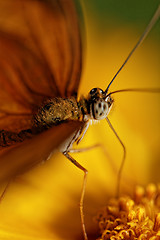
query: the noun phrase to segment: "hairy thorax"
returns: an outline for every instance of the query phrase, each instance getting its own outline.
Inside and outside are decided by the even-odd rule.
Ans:
[[[79,120],[80,114],[81,116],[80,112],[81,112],[78,106],[78,104],[75,98],[73,97],[65,99],[66,98],[60,98],[56,97],[58,98],[50,99],[43,103],[43,105],[38,108],[33,117],[33,122],[34,128],[38,130],[38,131],[42,131],[44,129],[50,128],[51,126],[60,124],[61,123],[68,120]]]

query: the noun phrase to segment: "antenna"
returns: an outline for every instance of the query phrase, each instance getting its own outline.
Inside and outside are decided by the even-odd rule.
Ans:
[[[160,5],[159,5],[156,11],[151,20],[147,26],[145,30],[136,44],[127,57],[121,66],[112,79],[109,84],[105,91],[107,95],[107,93],[111,85],[117,76],[126,64],[132,55],[135,51],[141,44],[147,36],[150,31],[153,27],[154,25],[158,20],[160,16]]]
[[[127,92],[139,92],[143,93],[141,92],[148,93],[160,93],[160,88],[130,88],[126,89],[122,89],[113,91],[109,93],[108,93],[106,97],[110,96],[111,95],[116,93]]]

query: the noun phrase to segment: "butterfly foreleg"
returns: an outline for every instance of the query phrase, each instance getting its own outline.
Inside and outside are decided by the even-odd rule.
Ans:
[[[82,187],[80,201],[80,213],[82,228],[83,233],[84,237],[85,240],[89,239],[88,238],[87,236],[86,229],[84,219],[84,212],[83,208],[84,204],[84,197],[86,185],[87,179],[88,170],[86,169],[81,165],[69,154],[70,150],[70,148],[74,142],[78,140],[79,138],[79,137],[83,131],[84,128],[83,127],[76,132],[64,151],[62,151],[63,155],[69,160],[78,168],[83,171],[84,174]]]

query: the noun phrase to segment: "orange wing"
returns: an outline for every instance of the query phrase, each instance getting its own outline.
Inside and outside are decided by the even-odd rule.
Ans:
[[[68,138],[68,136],[72,135],[75,130],[81,126],[81,122],[76,121],[78,122],[72,122],[64,123],[58,126],[52,128],[40,134],[35,136],[31,139],[25,140],[24,142],[20,143],[13,147],[6,148],[5,147],[1,153],[0,158],[0,183],[13,179],[16,176],[25,172],[32,167],[41,162],[46,160],[55,150],[58,146]]]
[[[49,85],[47,81],[51,80],[51,75],[49,71],[45,68],[43,63],[34,53],[30,51],[25,47],[14,37],[3,32],[0,32],[0,129],[16,131],[19,131],[30,127],[30,120],[32,116],[33,108],[41,103],[45,97],[52,96],[52,90]],[[56,93],[56,91],[53,92]]]
[[[76,94],[80,79],[82,62],[81,49],[81,42],[77,16],[74,4],[71,0],[8,0],[0,0],[0,132],[3,130],[17,133],[22,130],[31,128],[32,115],[35,107],[41,104],[44,99],[57,96],[66,97]],[[23,162],[38,162],[46,158],[42,152],[42,157],[38,158],[39,154],[36,151],[39,151],[38,142],[38,135],[36,144],[35,137],[22,143],[17,143],[13,146],[0,149],[0,157],[1,167],[5,162],[5,166],[9,165],[11,161],[14,161],[15,167],[13,176],[18,170],[19,161],[26,166]],[[29,141],[35,150],[29,153],[26,161],[25,159],[25,145]],[[59,130],[60,142],[66,138],[64,128],[62,132],[60,126]],[[50,149],[46,146],[43,151],[49,154]],[[54,135],[52,129],[44,135],[48,137],[51,130],[54,140]],[[76,129],[73,127],[70,133]],[[53,148],[58,146],[53,144]],[[0,137],[4,137],[2,133]],[[59,139],[56,136],[56,141]]]
[[[10,130],[14,131],[29,128],[31,124],[30,122],[34,106],[40,104],[45,98],[50,97],[60,96],[64,97],[73,95],[77,92],[81,71],[81,43],[76,12],[72,1],[59,0],[40,0],[13,0],[0,0],[0,129]]]

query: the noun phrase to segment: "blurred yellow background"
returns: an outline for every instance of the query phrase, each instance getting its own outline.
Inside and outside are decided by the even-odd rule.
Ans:
[[[1,216],[0,225],[0,239],[74,239],[81,234],[81,230],[79,210],[79,205],[80,193],[82,185],[83,173],[77,169],[61,154],[58,153],[53,155],[52,159],[23,175],[18,177],[10,186],[3,201],[0,206],[0,212]],[[99,87],[105,90],[108,84],[131,50],[144,30],[152,16],[159,2],[153,0],[151,5],[139,6],[139,2],[131,3],[126,1],[120,4],[118,1],[107,1],[111,6],[107,6],[104,1],[99,1],[101,6],[90,0],[91,1],[83,1],[83,8],[85,28],[84,47],[84,56],[83,71],[79,89],[79,95],[87,95],[90,90],[94,87]],[[113,94],[115,102],[109,117],[118,134],[125,145],[127,152],[127,156],[122,176],[123,180],[122,191],[132,193],[132,188],[136,183],[144,185],[150,182],[156,183],[160,181],[159,145],[160,137],[160,94],[140,93],[128,93]],[[121,162],[123,152],[121,146],[107,124],[105,119],[98,124],[93,124],[89,129],[79,147],[83,147],[90,146],[96,143],[101,143],[105,146],[107,153],[107,157],[101,148],[82,153],[74,154],[75,159],[78,161],[89,171],[84,204],[87,232],[92,231],[93,225],[92,219],[97,210],[104,205],[106,200],[115,194],[117,172]],[[159,29],[160,23],[158,22],[145,41],[137,50],[122,71],[118,76],[110,89],[112,91],[127,88],[160,88],[160,70],[159,66],[160,60],[160,34]]]

